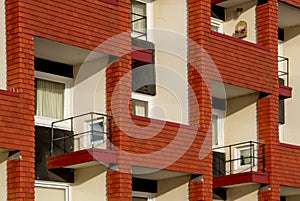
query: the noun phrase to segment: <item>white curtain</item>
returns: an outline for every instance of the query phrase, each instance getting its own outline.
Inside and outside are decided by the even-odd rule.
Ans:
[[[138,20],[132,24],[132,29],[135,30],[144,32],[144,30],[146,27],[146,20],[139,20],[137,19],[141,19],[141,16],[133,15],[135,14],[142,15],[142,16],[146,16],[146,4],[141,2],[138,2],[134,0],[130,3],[132,3],[132,13],[134,13],[132,16],[132,21]]]
[[[64,113],[64,94],[65,84],[41,79],[36,79],[36,115],[46,117],[58,119],[63,119]]]

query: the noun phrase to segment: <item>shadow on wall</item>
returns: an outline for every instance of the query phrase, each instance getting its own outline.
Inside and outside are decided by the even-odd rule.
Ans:
[[[257,92],[251,94],[237,97],[232,98],[227,100],[227,112],[226,116],[229,116],[237,112],[258,101],[259,95],[259,93]]]

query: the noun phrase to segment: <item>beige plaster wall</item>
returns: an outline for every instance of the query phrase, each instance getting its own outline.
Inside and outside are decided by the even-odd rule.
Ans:
[[[252,140],[253,141],[257,141],[257,121],[256,102],[259,94],[250,94],[252,95],[247,95],[227,100],[227,112],[225,120],[224,133],[224,144],[227,145],[239,143],[248,141]]]
[[[292,98],[286,99],[285,102],[285,123],[286,124],[282,125],[281,132],[282,137],[281,140],[283,142],[298,145],[300,145],[299,126],[299,119],[298,114],[300,111],[299,103],[300,101],[300,71],[299,67],[300,63],[299,53],[300,47],[300,26],[285,29],[285,41],[283,42],[282,49],[283,56],[289,58],[290,71],[289,74],[290,81],[290,85],[293,89],[292,94]]]
[[[155,196],[155,201],[165,201],[169,200],[188,201],[189,199],[189,184],[190,176],[186,176],[182,177],[177,177],[175,178],[162,180],[158,181],[158,192]]]
[[[185,38],[187,35],[187,9],[185,0],[157,0],[153,2],[153,29],[163,29],[165,30],[164,34],[155,31],[153,37],[153,41],[155,45],[155,55],[157,67],[156,66],[157,88],[157,94],[153,99],[153,104],[154,110],[151,117],[155,118],[187,124],[188,122],[188,94],[187,85],[188,87],[187,78],[187,64],[186,60],[187,56],[187,46]],[[170,36],[170,32],[174,32],[178,34],[175,38]],[[166,68],[170,71],[167,73],[164,71]],[[165,50],[170,48],[171,52],[165,51]],[[176,37],[180,38],[177,41]]]
[[[300,199],[300,195],[296,195],[294,196],[288,196],[286,197],[286,201],[299,201]]]
[[[82,169],[75,170],[75,182],[72,186],[72,201],[81,201],[83,200],[92,201],[107,200],[106,191],[106,168],[102,166],[99,165],[91,167]]]
[[[254,184],[252,185],[242,186],[234,188],[228,188],[227,191],[227,201],[258,201],[259,199],[259,184]]]
[[[0,0],[0,40],[0,76],[1,74],[0,83],[0,89],[4,89],[5,90],[7,86],[6,81],[7,83],[7,71],[6,52],[6,28],[5,5],[5,0]]]
[[[74,76],[73,99],[73,116],[84,114],[90,112],[94,112],[106,114],[106,89],[105,91],[106,83],[105,71],[107,64],[108,60],[108,56],[104,56],[95,60],[89,61],[77,66],[74,66]],[[87,122],[91,120],[91,116],[87,115],[79,118],[74,118],[74,128],[76,133],[82,133],[86,130]],[[82,135],[75,139],[75,150],[81,149],[87,146],[90,146],[87,141],[89,141],[87,136]],[[94,118],[98,118],[95,115]]]
[[[225,21],[223,25],[223,30],[225,34],[230,35],[232,36],[235,31],[235,27],[239,21],[245,21],[247,24],[247,37],[246,37],[242,39],[250,42],[255,43],[256,43],[257,39],[256,32],[256,7],[257,1],[252,1],[247,3],[232,7],[226,9],[225,14]],[[240,16],[237,16],[236,11],[237,8],[243,8],[243,11]]]

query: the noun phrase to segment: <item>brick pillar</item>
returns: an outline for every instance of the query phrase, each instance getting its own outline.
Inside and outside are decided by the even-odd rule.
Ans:
[[[130,173],[123,172],[119,171],[108,171],[107,174],[107,197],[108,201],[125,201],[132,200],[132,177]]]
[[[201,173],[205,181],[199,182],[200,181],[190,183],[189,188],[190,200],[195,201],[212,200],[212,154],[211,149],[212,145],[211,140],[211,113],[212,109],[211,94],[211,82],[206,69],[211,69],[207,67],[210,65],[209,58],[204,49],[205,44],[210,32],[210,0],[188,0],[188,13],[189,47],[189,82],[191,87],[189,96],[190,96],[189,102],[190,108],[189,114],[190,120],[190,125],[195,125],[200,126],[202,130],[206,133],[204,144],[198,146],[201,147],[199,156],[206,159],[201,161],[206,164],[207,170]],[[202,151],[205,149],[209,151]]]
[[[192,180],[189,184],[189,201],[203,201],[212,200],[212,184],[211,175],[207,175],[209,176],[203,176],[203,181],[195,180],[197,181]]]
[[[20,97],[18,105],[19,110],[18,113],[23,115],[22,119],[15,119],[19,123],[17,127],[18,131],[11,133],[12,138],[17,139],[12,141],[10,146],[17,147],[21,154],[21,158],[10,161],[8,161],[7,172],[7,184],[8,182],[7,196],[9,201],[16,200],[34,201],[34,179],[35,175],[34,164],[34,95],[34,45],[32,35],[27,32],[24,20],[22,16],[22,8],[18,1],[6,1],[6,11],[7,51],[7,89],[18,92]]]
[[[7,182],[8,180],[7,189],[7,199],[10,201],[27,201],[34,200],[34,163],[33,165],[34,157],[34,153],[32,152],[21,152],[21,156],[23,154],[22,158],[8,161],[7,170]]]
[[[278,2],[275,0],[268,0],[268,2],[257,6],[257,32],[258,44],[268,47],[270,51],[273,58],[272,62],[274,67],[272,71],[267,73],[272,74],[274,79],[270,82],[274,83],[274,89],[269,97],[263,98],[258,101],[258,130],[259,140],[265,143],[266,149],[266,170],[269,176],[270,187],[269,190],[265,190],[260,192],[260,200],[263,201],[271,200],[278,201],[280,200],[280,184],[276,178],[280,177],[279,169],[279,165],[280,165],[278,161],[279,157],[278,148],[279,143],[278,126],[278,64],[277,59],[278,51],[277,53],[278,43]]]

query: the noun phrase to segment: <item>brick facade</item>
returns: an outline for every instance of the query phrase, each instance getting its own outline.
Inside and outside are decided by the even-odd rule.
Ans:
[[[189,182],[189,196],[191,201],[212,200],[213,182],[212,174],[211,125],[212,110],[211,95],[211,79],[269,94],[269,96],[259,99],[257,105],[258,129],[258,139],[266,144],[266,167],[269,178],[270,190],[260,192],[260,200],[280,200],[280,185],[300,187],[300,174],[290,175],[291,171],[299,167],[298,157],[300,153],[299,148],[278,143],[278,92],[277,47],[278,8],[277,1],[271,0],[257,7],[257,45],[210,31],[210,18],[211,0],[188,0],[189,73],[190,94],[189,111],[190,126],[130,115],[131,111],[131,54],[131,39],[128,33],[106,45],[102,45],[99,51],[111,55],[118,56],[119,60],[109,65],[106,71],[106,109],[108,114],[113,114],[113,142],[118,154],[118,170],[107,171],[107,196],[109,201],[132,199],[132,181],[131,168],[135,165],[186,173],[203,176],[203,181]],[[34,201],[34,196],[34,93],[34,36],[90,50],[94,50],[108,39],[131,29],[130,0],[46,1],[11,0],[6,2],[7,58],[7,77],[8,91],[0,91],[0,140],[1,148],[20,151],[22,157],[8,162],[8,201],[19,200]],[[300,8],[299,0],[283,0],[283,2]],[[142,135],[150,135],[145,144],[144,139],[132,137]],[[134,126],[150,126],[148,129],[134,130]],[[158,127],[156,136],[150,136]],[[162,151],[171,144],[167,152]]]

